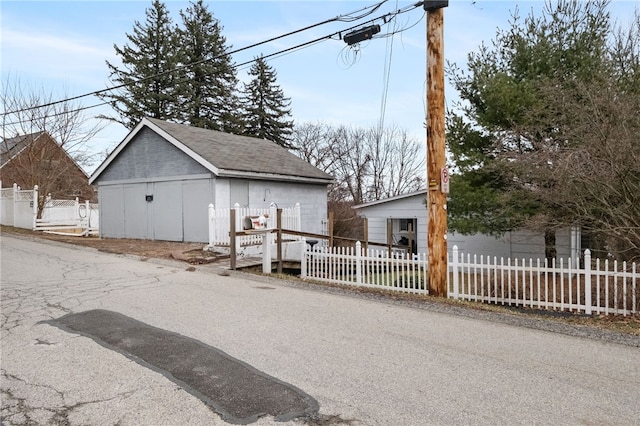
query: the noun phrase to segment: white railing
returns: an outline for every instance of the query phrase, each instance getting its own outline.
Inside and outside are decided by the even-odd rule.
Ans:
[[[549,266],[546,261],[510,259],[460,254],[454,245],[452,258],[449,262],[449,298],[539,309],[578,312],[589,314],[637,314],[640,309],[640,274],[635,263],[593,259],[589,250],[584,251],[583,267],[571,260],[554,262]],[[365,253],[359,242],[355,247],[343,248],[314,247],[304,243],[301,267],[301,278],[341,284],[415,293],[427,294],[427,255],[410,255],[394,252],[390,258],[386,250],[370,250]]]
[[[518,259],[513,260],[501,258],[458,254],[458,248],[454,246],[452,259],[450,263],[450,277],[451,291],[448,297],[505,305],[526,307],[538,309],[582,312],[586,314],[620,314],[625,315],[637,313],[640,306],[640,276],[634,263],[629,265],[625,262],[593,260],[589,250],[584,251],[583,267],[571,260],[554,262],[550,266],[547,261]]]
[[[321,281],[350,285],[413,293],[427,294],[427,260],[425,255],[414,255],[398,252],[389,257],[387,250],[380,250],[370,249],[365,252],[360,242],[356,242],[355,247],[312,247],[306,243],[302,258],[301,277]]]
[[[265,216],[267,223],[266,227],[271,228],[276,226],[277,206],[273,205],[269,208],[242,208],[236,203],[233,209],[224,208],[222,209],[215,209],[212,203],[209,206],[208,214],[209,222],[209,247],[220,246],[229,246],[230,242],[230,216],[232,211],[235,212],[235,231],[242,231],[245,217],[250,217]],[[300,206],[298,202],[294,207],[286,208],[282,208],[282,228],[295,231],[301,231]],[[239,246],[257,245],[262,243],[262,235],[248,235],[238,237],[238,242]]]

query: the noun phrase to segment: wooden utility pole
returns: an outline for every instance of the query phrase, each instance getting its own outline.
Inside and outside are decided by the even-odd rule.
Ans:
[[[427,175],[428,189],[427,194],[428,232],[427,230],[429,294],[438,297],[447,297],[447,277],[448,273],[446,232],[447,228],[447,209],[448,175],[446,171],[445,138],[444,64],[443,7],[448,6],[448,1],[426,1],[423,6],[427,12],[427,92],[426,96],[427,108]]]

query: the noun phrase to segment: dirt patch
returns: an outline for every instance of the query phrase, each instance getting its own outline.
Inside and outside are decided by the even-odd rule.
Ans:
[[[172,254],[184,253],[184,259],[179,259],[185,261],[198,255],[200,257],[212,257],[203,253],[204,243],[195,243],[175,242],[151,240],[127,239],[118,239],[76,236],[65,236],[53,234],[49,234],[23,229],[4,226],[0,226],[0,233],[9,233],[62,242],[81,246],[90,247],[105,252],[119,254],[129,254],[139,256],[145,258],[174,258]]]

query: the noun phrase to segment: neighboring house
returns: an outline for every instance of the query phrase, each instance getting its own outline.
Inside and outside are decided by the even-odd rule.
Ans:
[[[208,205],[212,203],[217,210],[231,208],[237,203],[240,207],[267,208],[274,202],[278,207],[288,207],[300,202],[302,231],[320,233],[327,214],[327,186],[333,178],[271,141],[236,135],[148,118],[144,118],[125,138],[91,176],[90,183],[97,185],[100,207],[100,233],[102,237],[152,239],[178,241],[208,242]]]
[[[391,224],[392,243],[398,244],[404,236],[408,242],[415,240],[414,253],[427,253],[427,231],[428,221],[426,203],[427,189],[360,205],[353,207],[361,217],[366,217],[368,224],[368,241],[387,243],[387,221]],[[483,234],[464,235],[453,232],[449,232],[447,236],[447,249],[450,254],[454,245],[458,247],[460,253],[464,253],[509,258],[544,259],[545,247],[543,234],[522,230],[506,232],[501,238]],[[557,258],[579,258],[581,249],[579,230],[563,230],[557,232],[556,237]]]
[[[40,194],[45,195],[51,194],[53,199],[71,199],[77,197],[82,201],[95,199],[94,188],[88,184],[88,176],[60,144],[53,139],[49,133],[43,131],[36,133],[5,139],[0,142],[0,179],[3,187],[11,187],[14,183],[25,189],[31,189],[37,184]]]

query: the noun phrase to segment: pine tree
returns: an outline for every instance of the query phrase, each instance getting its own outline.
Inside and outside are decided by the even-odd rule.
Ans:
[[[638,179],[630,183],[624,179],[604,181],[603,175],[618,177],[612,168],[625,164],[624,174],[635,167],[624,163],[626,158],[634,160],[634,149],[627,135],[635,134],[636,122],[625,116],[625,109],[612,109],[613,103],[603,95],[613,96],[620,105],[632,105],[634,97],[625,92],[634,85],[633,70],[638,69],[637,43],[611,45],[609,41],[617,38],[607,8],[608,0],[561,0],[546,4],[540,16],[532,14],[521,21],[516,13],[509,30],[499,30],[494,41],[468,56],[467,71],[453,66],[449,72],[462,100],[461,113],[449,117],[447,139],[449,151],[457,172],[451,179],[451,193],[448,201],[449,229],[462,233],[485,232],[497,234],[519,228],[544,231],[548,259],[555,258],[555,229],[578,225],[593,233],[604,229],[610,236],[623,229],[626,239],[635,225],[619,225],[618,219],[623,216],[613,207],[624,206],[627,215],[636,200],[634,188],[638,187]],[[605,203],[605,194],[616,193],[615,187],[625,187],[620,198]],[[613,161],[606,150],[626,153]],[[606,172],[601,175],[592,166],[606,163]],[[586,189],[581,185],[596,176],[598,182]],[[611,140],[621,147],[626,143],[629,149],[609,148]],[[638,40],[636,30],[630,32],[628,40]]]
[[[238,100],[236,92],[237,80],[235,68],[229,55],[225,37],[221,34],[222,26],[204,4],[202,0],[198,0],[184,11],[180,11],[183,27],[178,30],[180,60],[186,67],[181,71],[178,89],[180,95],[181,121],[198,127],[235,133],[241,132],[242,127],[238,120]]]
[[[293,123],[291,119],[290,98],[286,98],[282,90],[276,83],[276,71],[266,63],[264,59],[261,57],[256,59],[249,72],[251,80],[248,84],[244,83],[243,98],[243,120],[245,124],[244,134],[273,141],[284,147],[288,148],[290,144],[289,140],[293,127]]]
[[[132,34],[126,34],[129,42],[122,47],[114,45],[115,51],[122,61],[123,68],[121,69],[107,61],[111,81],[114,86],[125,85],[119,89],[104,94],[100,97],[110,103],[120,117],[105,117],[122,124],[131,129],[145,116],[166,120],[175,119],[176,113],[175,74],[171,72],[178,66],[175,31],[165,5],[158,0],[154,0],[151,7],[146,10],[146,21],[142,23],[136,20]]]

